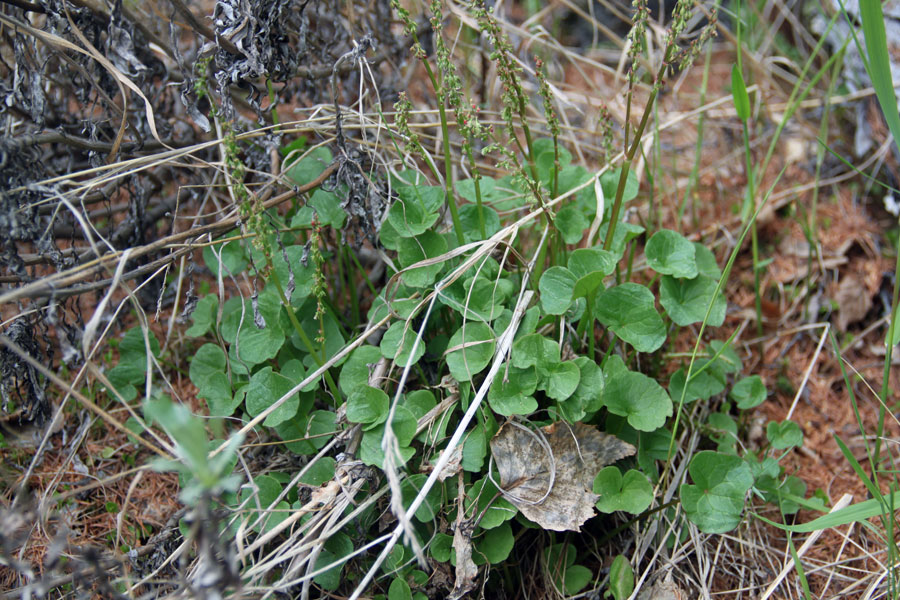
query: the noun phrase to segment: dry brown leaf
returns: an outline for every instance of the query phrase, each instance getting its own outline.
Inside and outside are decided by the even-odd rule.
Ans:
[[[863,319],[872,306],[872,299],[868,290],[854,273],[847,273],[842,278],[833,300],[840,306],[836,324],[840,331],[846,331],[848,326]]]
[[[472,552],[473,548],[471,538],[475,525],[470,521],[464,521],[458,524],[454,534],[453,547],[456,557],[456,578],[453,590],[447,600],[455,600],[468,594],[476,585],[477,568],[472,558]]]
[[[665,579],[657,581],[654,585],[644,589],[638,594],[638,600],[684,600],[687,596],[684,590],[674,581],[670,571]]]
[[[582,422],[571,426],[564,422],[554,423],[535,432],[513,421],[508,421],[491,440],[491,451],[500,476],[500,487],[505,497],[517,507],[525,516],[545,529],[560,531],[579,531],[581,525],[595,514],[594,506],[599,496],[592,492],[593,481],[599,471],[605,466],[635,453],[635,447]]]

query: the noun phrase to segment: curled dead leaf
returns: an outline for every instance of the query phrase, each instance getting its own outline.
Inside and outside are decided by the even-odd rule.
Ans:
[[[840,331],[847,331],[848,325],[861,321],[866,315],[872,306],[872,297],[858,276],[851,272],[843,276],[834,297],[835,301],[839,307],[837,322],[837,326]]]
[[[586,424],[578,423],[572,426],[564,422],[555,423],[534,432],[515,421],[507,421],[490,442],[492,456],[500,476],[499,488],[506,499],[515,505],[525,516],[545,529],[560,531],[579,531],[582,524],[595,514],[595,504],[599,496],[592,492],[594,478],[603,467],[635,453],[633,446]]]
[[[474,524],[470,521],[464,521],[457,524],[453,540],[453,546],[456,556],[456,577],[454,587],[447,600],[456,600],[465,596],[476,586],[477,567],[472,559],[473,547],[471,539],[474,531]]]

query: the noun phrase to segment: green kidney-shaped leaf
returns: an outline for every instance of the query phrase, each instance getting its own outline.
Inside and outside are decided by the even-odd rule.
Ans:
[[[289,379],[279,373],[274,373],[272,367],[265,367],[253,375],[247,388],[245,402],[246,408],[249,414],[254,417],[260,414],[292,389],[295,384]],[[292,418],[297,414],[300,403],[299,395],[295,393],[274,411],[267,416],[263,424],[269,427],[274,427]]]
[[[616,193],[621,174],[621,168],[616,168],[601,175],[600,180],[607,207],[612,206]],[[639,189],[639,181],[633,170],[629,170],[626,176],[626,182],[622,199],[626,202],[632,200],[637,196]]]
[[[357,389],[368,384],[371,368],[374,364],[378,363],[382,356],[380,349],[374,346],[365,345],[356,348],[342,367],[338,381],[341,391],[348,396]]]
[[[315,565],[315,570],[317,571],[351,554],[354,549],[353,541],[345,534],[340,531],[335,534],[330,535],[324,543],[324,547],[318,555]],[[313,581],[327,591],[334,591],[341,585],[341,574],[345,563],[340,561],[336,566],[314,577]],[[302,508],[302,501],[298,501],[293,508],[298,509]]]
[[[548,368],[546,373],[542,376],[539,388],[545,390],[548,396],[553,399],[559,401],[564,401],[574,393],[578,386],[581,372],[577,364],[573,361],[567,361],[558,363]]]
[[[482,529],[492,529],[515,517],[518,511],[507,499],[499,495],[499,491],[489,477],[485,476],[471,485],[467,491],[464,503],[466,514],[470,514],[476,509],[478,514],[483,516],[479,524]]]
[[[381,423],[387,418],[390,402],[388,395],[382,390],[368,385],[363,385],[356,389],[349,397],[347,401],[347,419],[353,423],[372,424]]]
[[[650,506],[653,496],[652,485],[648,477],[639,471],[632,469],[626,472],[624,477],[616,466],[611,465],[601,470],[594,479],[593,492],[601,496],[596,504],[598,510],[604,513],[611,513],[617,511],[624,511],[633,514],[640,514]]]
[[[388,600],[412,600],[413,596],[409,585],[403,577],[395,577],[388,588]]]
[[[430,230],[414,237],[400,239],[398,243],[398,259],[401,266],[405,268],[429,258],[436,258],[447,251],[447,241],[442,235]],[[444,266],[442,261],[437,263],[402,271],[401,277],[404,283],[411,287],[425,287],[431,285]]]
[[[582,238],[586,230],[590,224],[581,209],[576,204],[570,204],[559,210],[554,220],[556,226],[566,244],[577,244]]]
[[[189,376],[194,385],[199,388],[202,380],[212,374],[217,373],[224,373],[226,369],[226,356],[222,349],[216,344],[208,343],[200,347],[196,352],[191,361],[189,369]]]
[[[599,321],[609,328],[619,337],[641,352],[652,352],[660,348],[666,339],[666,329],[661,317],[655,308],[653,294],[645,287],[635,283],[626,283],[603,290],[598,294],[594,308],[594,314]]]
[[[248,262],[240,240],[239,239],[204,247],[202,254],[205,264],[216,278],[219,274],[219,259],[216,257],[221,257],[222,271],[222,276],[225,280],[230,276],[236,276],[247,267]],[[240,232],[236,230],[222,237],[226,239],[236,235],[240,235]]]
[[[313,149],[301,159],[293,163],[286,171],[286,176],[299,186],[307,185],[316,179],[332,161],[332,152],[325,146],[320,146]]]
[[[692,278],[697,276],[698,272],[694,245],[680,234],[674,231],[664,229],[656,232],[648,241],[645,248],[645,252],[648,265],[659,273],[670,275],[679,278]]]
[[[467,204],[459,208],[459,219],[463,232],[463,237],[465,242],[472,242],[482,240],[479,216],[479,207],[475,204]],[[481,206],[481,218],[483,221],[485,232],[485,239],[493,235],[500,230],[501,224],[499,216],[495,209],[486,206]],[[484,178],[482,181],[489,180]]]
[[[343,225],[346,215],[341,206],[340,199],[332,192],[316,188],[305,207],[304,205],[291,220],[290,227],[295,228],[311,227],[314,213],[320,226],[330,226],[339,230]]]
[[[723,324],[726,314],[727,304],[725,299],[721,293],[716,294],[717,282],[703,275],[699,275],[691,279],[678,279],[665,274],[660,281],[660,303],[675,323],[681,326],[702,322],[706,316],[709,305],[712,303],[707,324],[713,327],[717,327]]]
[[[587,297],[592,294],[600,287],[604,278],[615,270],[616,259],[612,253],[598,248],[584,248],[573,251],[568,260],[568,268],[577,279],[572,292],[573,298]]]
[[[615,557],[610,568],[609,587],[613,600],[624,600],[632,595],[634,589],[634,574],[633,569],[628,559],[624,555],[620,554]]]
[[[478,199],[475,186],[475,180],[471,178],[470,179],[458,180],[454,184],[458,193],[467,200],[472,203],[477,203]],[[496,181],[489,177],[481,176],[479,180],[479,187],[483,200],[495,190],[496,185]]]
[[[476,541],[476,551],[484,556],[487,562],[491,564],[499,564],[506,560],[511,552],[515,541],[509,522],[505,522],[497,527],[487,530],[481,538]]]
[[[382,424],[370,430],[365,431],[360,444],[359,457],[364,464],[377,467],[383,470],[385,457],[382,448],[382,442],[384,435],[384,425]],[[399,456],[396,461],[402,465],[415,455],[415,451],[412,447],[399,447]]]
[[[198,390],[198,397],[205,399],[211,416],[231,416],[242,400],[241,396],[232,394],[232,389],[226,374],[226,355],[219,346],[211,343],[202,346],[192,359],[189,370],[189,377]]]
[[[491,407],[495,412],[504,416],[510,416],[516,414],[527,415],[537,410],[538,404],[532,395],[536,389],[537,381],[537,376],[534,368],[520,369],[510,366],[508,370],[502,370],[494,380],[488,394],[488,400]]]
[[[192,314],[192,325],[184,333],[191,337],[199,337],[205,335],[215,323],[218,304],[218,300],[216,294],[208,294],[199,300]]]
[[[611,413],[627,418],[628,424],[640,431],[653,431],[664,425],[667,418],[673,414],[672,402],[665,390],[654,380],[642,373],[627,371],[616,374],[608,380],[603,395],[603,402]]]
[[[766,397],[767,393],[764,383],[759,375],[753,375],[737,381],[728,395],[737,405],[739,409],[746,410],[757,406],[763,403]]]
[[[682,507],[690,520],[706,533],[724,533],[735,528],[740,522],[744,506],[745,495],[753,484],[753,476],[749,466],[741,457],[709,451],[701,451],[694,456],[689,467],[689,472],[694,484],[681,484],[680,490]]]
[[[706,276],[717,281],[721,275],[721,271],[716,260],[715,256],[712,251],[702,244],[698,242],[694,242],[695,254],[696,262],[699,274]]]
[[[546,270],[542,275],[539,284],[541,307],[545,313],[553,315],[562,315],[567,311],[572,301],[572,292],[577,280],[574,274],[566,267],[554,266]]]
[[[560,349],[558,343],[537,333],[533,333],[522,337],[514,343],[511,360],[513,366],[523,369],[535,366],[540,370],[545,370],[560,362]]]
[[[460,382],[470,381],[472,377],[485,368],[490,362],[494,352],[495,338],[493,332],[490,327],[482,323],[474,322],[467,322],[452,336],[448,344],[447,364],[453,377]]]
[[[410,323],[403,321],[396,321],[387,330],[381,340],[380,347],[383,356],[388,359],[393,359],[398,366],[403,367],[417,362],[424,354],[426,345],[424,340],[420,340],[416,346],[417,331]],[[415,354],[411,353],[415,345]]]
[[[274,505],[268,515],[266,512],[282,491],[282,486],[275,478],[269,475],[261,475],[254,478],[253,482],[256,488],[257,498],[253,498],[255,492],[247,486],[241,492],[240,497],[241,503],[246,502],[245,506],[249,511],[248,519],[252,524],[261,516],[261,521],[253,528],[259,532],[268,531],[275,528],[278,524],[290,516],[288,510],[291,506],[283,500]],[[258,513],[257,507],[264,512]]]
[[[336,460],[328,455],[320,458],[310,465],[309,464],[306,471],[300,479],[300,482],[312,486],[319,486],[333,479],[335,472]]]
[[[429,210],[430,201],[433,193],[424,189],[428,186],[416,186],[399,188],[398,197],[388,211],[388,220],[398,235],[404,238],[418,236],[425,232],[437,221],[438,215],[436,208]]]
[[[685,369],[681,368],[672,375],[669,382],[669,392],[673,401],[680,402],[684,393],[684,403],[689,403],[699,399],[708,399],[712,396],[722,392],[725,388],[724,377],[720,378],[713,368],[709,368],[699,371],[700,364],[696,364],[687,390],[684,390],[685,378]]]
[[[300,455],[308,455],[315,454],[320,449],[327,444],[330,439],[335,432],[335,413],[327,410],[318,410],[312,412],[307,416],[300,415],[279,425],[274,428],[289,450]]]
[[[803,434],[799,425],[793,421],[787,420],[779,424],[773,421],[768,423],[766,431],[767,437],[773,448],[780,449],[786,449],[794,447],[799,447],[803,445]]]

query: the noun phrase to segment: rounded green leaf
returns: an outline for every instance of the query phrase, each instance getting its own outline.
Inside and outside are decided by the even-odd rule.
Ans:
[[[285,334],[276,321],[267,324],[264,328],[260,329],[255,326],[250,315],[250,322],[244,324],[238,336],[237,351],[241,360],[251,365],[259,364],[276,357],[285,340]]]
[[[226,369],[226,356],[222,349],[216,344],[208,343],[200,347],[191,360],[189,370],[189,376],[194,385],[200,388],[203,380],[207,377],[215,373],[224,373]]]
[[[310,465],[306,472],[300,479],[300,482],[312,486],[319,486],[329,481],[334,478],[336,461],[333,457],[325,456],[320,458]]]
[[[490,327],[482,323],[472,322],[466,322],[451,338],[448,344],[446,360],[451,373],[456,380],[460,382],[470,381],[472,377],[484,369],[490,362],[493,355],[495,343],[495,336]]]
[[[665,274],[660,281],[660,303],[675,323],[681,326],[702,322],[709,309],[708,326],[717,327],[723,324],[726,314],[727,304],[725,299],[721,293],[716,294],[717,282],[703,275],[699,275],[692,279],[677,279]],[[708,308],[712,302],[712,309]]]
[[[513,366],[523,369],[535,366],[539,369],[546,369],[560,362],[560,349],[558,343],[537,333],[533,333],[522,337],[514,343],[511,360]]]
[[[454,183],[456,189],[460,196],[473,203],[477,203],[477,196],[475,186],[475,180],[471,178],[467,179],[459,180]],[[479,187],[483,200],[494,191],[496,185],[496,181],[489,177],[481,176],[479,180]]]
[[[442,491],[441,486],[433,486],[425,496],[425,499],[415,512],[416,519],[424,523],[430,523],[440,514],[442,503]],[[401,486],[403,502],[404,507],[409,508],[427,480],[427,475],[419,473],[410,476],[404,480]]]
[[[476,550],[483,555],[489,564],[498,564],[507,559],[512,550],[515,540],[509,523],[505,522],[499,526],[488,530],[484,534],[476,543]]]
[[[733,529],[740,523],[745,496],[753,484],[753,476],[750,468],[744,460],[737,456],[709,451],[701,451],[694,456],[689,467],[689,472],[694,484],[683,484],[680,489],[682,507],[690,520],[706,533],[724,533]]]
[[[403,367],[417,362],[424,354],[426,345],[424,340],[420,340],[416,345],[417,332],[410,322],[398,321],[392,324],[382,338],[380,348],[382,354],[385,358],[393,359],[398,366]],[[411,352],[415,345],[415,355]]]
[[[388,600],[412,600],[412,593],[409,584],[401,577],[395,577],[391,583],[388,590]]]
[[[799,447],[803,445],[803,434],[799,425],[793,421],[788,420],[778,423],[773,421],[768,423],[766,433],[769,441],[774,449],[786,449],[794,447]]]
[[[409,409],[401,405],[395,408],[394,415],[391,424],[392,431],[397,438],[399,446],[405,447],[410,445],[415,436],[417,427],[417,419]]]
[[[246,268],[248,261],[240,240],[235,240],[227,242],[204,247],[202,254],[205,263],[214,276],[218,277],[219,271],[219,260],[217,256],[221,257],[222,263],[222,277],[226,279],[230,276],[236,276]],[[236,230],[222,237],[227,238],[233,235],[240,235],[240,231]]]
[[[500,415],[509,416],[516,414],[527,415],[537,410],[538,405],[536,400],[532,397],[537,385],[537,376],[534,368],[520,369],[510,366],[508,370],[502,370],[494,380],[488,394],[488,400],[492,409]]]
[[[600,178],[603,193],[606,199],[606,206],[611,207],[615,198],[621,174],[621,167],[604,173]],[[639,189],[639,182],[636,175],[633,170],[629,170],[626,176],[626,181],[622,200],[626,202],[633,199],[637,196]]]
[[[192,314],[192,325],[184,333],[191,337],[199,337],[205,335],[215,324],[218,302],[217,296],[213,294],[208,294],[199,300]]]
[[[738,408],[744,410],[756,407],[761,404],[765,400],[767,393],[764,383],[759,375],[753,375],[737,381],[728,396],[736,403]]]
[[[285,175],[297,185],[302,186],[306,185],[317,179],[332,161],[332,154],[329,148],[325,146],[320,146],[313,149],[303,157],[293,163],[287,170]]]
[[[355,349],[342,367],[338,381],[340,389],[345,395],[349,396],[357,389],[368,384],[371,369],[382,357],[381,350],[377,347],[368,345],[364,345]]]
[[[698,242],[694,242],[695,254],[696,261],[699,274],[706,276],[717,281],[721,276],[721,271],[716,260],[715,256],[712,251],[702,244]]]
[[[340,531],[329,536],[325,542],[324,547],[319,554],[314,567],[317,571],[351,554],[354,550],[354,545],[350,537]],[[341,584],[341,575],[345,562],[340,562],[334,567],[314,577],[313,581],[324,589],[330,591],[336,590]],[[299,500],[295,505],[295,509],[301,509],[302,504]]]
[[[460,225],[463,231],[463,237],[465,242],[472,242],[482,240],[479,216],[479,208],[477,204],[466,204],[459,209],[459,217]],[[501,225],[500,218],[495,209],[482,205],[480,209],[485,231],[485,239],[493,235],[500,230]]]
[[[634,590],[634,574],[633,569],[628,559],[624,555],[620,554],[615,557],[610,568],[609,587],[613,600],[624,600],[631,596]]]
[[[569,204],[558,211],[554,221],[556,227],[566,244],[576,244],[580,242],[586,230],[590,224],[581,209],[576,204]]]
[[[292,228],[310,227],[314,213],[320,226],[330,226],[339,230],[343,225],[346,215],[341,206],[340,199],[332,192],[316,188],[306,205],[302,207],[292,219],[290,224]]]
[[[601,470],[594,480],[593,487],[593,493],[601,495],[596,505],[599,511],[606,513],[621,511],[637,514],[644,512],[651,504],[653,496],[652,484],[647,476],[637,470],[631,469],[623,476],[616,466],[612,465]]]
[[[627,371],[614,376],[607,382],[603,397],[604,403],[611,413],[627,418],[628,424],[640,431],[653,431],[664,425],[667,418],[673,414],[673,406],[671,400],[665,390],[654,380],[639,372]]]
[[[738,430],[737,423],[734,418],[727,414],[718,412],[709,415],[707,419],[707,427],[710,429],[709,434],[710,439],[717,444],[717,449],[719,452],[734,453],[736,444],[738,440],[737,434]]]
[[[382,423],[387,417],[390,403],[388,395],[382,390],[368,385],[364,385],[357,388],[349,397],[347,401],[347,419],[353,423],[370,424]]]
[[[406,238],[420,235],[426,231],[437,221],[438,215],[436,209],[430,211],[426,208],[425,199],[417,190],[426,186],[417,186],[415,187],[406,187],[398,189],[398,197],[394,202],[388,212],[388,221],[400,237]]]
[[[564,401],[574,393],[578,386],[580,379],[581,372],[577,364],[573,361],[567,361],[558,363],[549,368],[546,374],[542,376],[541,389],[545,390],[548,396],[553,399],[559,401]]]
[[[438,563],[445,563],[450,560],[453,541],[453,536],[439,532],[434,534],[434,536],[429,547],[430,554]]]
[[[385,457],[382,448],[382,442],[384,435],[384,425],[382,424],[370,430],[365,431],[360,445],[359,456],[360,460],[365,464],[383,469]],[[400,446],[399,451],[399,456],[397,460],[402,465],[416,454],[413,448]]]
[[[231,416],[243,400],[242,394],[232,394],[232,389],[225,372],[208,374],[198,385],[198,397],[206,400],[210,416],[226,417]]]
[[[427,231],[417,236],[401,239],[398,243],[398,259],[402,267],[406,268],[425,259],[438,257],[447,251],[447,241],[443,236],[433,231]],[[425,287],[431,285],[444,266],[442,261],[437,263],[401,271],[401,277],[404,283],[411,287]]]
[[[684,390],[685,378],[685,369],[681,368],[672,375],[669,382],[669,392],[672,399],[676,402],[680,402],[684,393],[684,402],[688,403],[698,399],[708,399],[714,395],[721,393],[725,388],[724,378],[718,377],[714,369],[708,368],[700,371],[700,364],[695,364],[690,382],[686,391]]]
[[[573,251],[568,260],[568,268],[575,276],[577,280],[572,293],[573,298],[587,297],[592,294],[600,287],[604,278],[612,273],[615,269],[616,259],[612,253],[598,248],[586,248]]]
[[[274,252],[271,258],[275,274],[285,293],[293,273],[294,290],[290,299],[291,306],[300,307],[305,299],[311,294],[315,280],[315,265],[313,261],[307,259],[305,267],[303,261],[305,250],[302,245],[287,246],[284,252],[278,251]],[[280,300],[276,292],[273,296],[276,300]]]
[[[275,427],[276,432],[290,451],[300,455],[309,455],[313,454],[326,445],[335,432],[335,415],[333,411],[317,410],[306,416],[299,416],[289,420]]]
[[[598,294],[593,310],[594,314],[599,321],[609,328],[619,337],[641,352],[652,352],[660,348],[666,339],[666,329],[661,317],[654,307],[654,295],[645,287],[635,283],[626,283],[604,290]]]
[[[575,364],[579,367],[580,373],[579,383],[572,397],[582,403],[585,411],[592,412],[602,409],[602,396],[605,383],[604,373],[594,360],[584,356],[581,356],[574,359]]]
[[[679,278],[692,278],[697,276],[698,272],[694,245],[680,234],[674,231],[664,229],[656,232],[649,240],[646,245],[645,250],[648,265],[659,273],[670,275]]]
[[[245,406],[249,414],[254,417],[260,414],[292,389],[295,384],[290,380],[279,373],[274,373],[272,367],[265,367],[252,376],[246,390]],[[274,427],[290,419],[296,415],[300,404],[299,395],[295,393],[270,414],[266,418],[263,424],[269,427]]]
[[[553,315],[562,315],[567,311],[572,301],[572,293],[577,280],[574,274],[566,267],[554,266],[546,270],[542,275],[539,284],[541,307],[545,313]]]
[[[464,502],[466,514],[470,514],[477,509],[477,514],[483,515],[479,524],[482,529],[489,530],[497,527],[516,516],[518,509],[507,500],[500,495],[496,487],[486,476],[470,486],[466,493],[466,498]]]
[[[592,580],[594,576],[593,572],[589,569],[581,565],[573,565],[566,569],[563,583],[566,594],[570,596],[576,595],[588,585]]]
[[[272,530],[280,523],[290,516],[289,510],[290,506],[285,500],[280,501],[271,508],[271,512],[267,512],[282,490],[282,486],[274,477],[267,475],[261,475],[254,478],[253,482],[256,488],[257,498],[253,498],[255,491],[247,487],[241,491],[240,500],[248,511],[248,519],[250,523],[256,522],[258,518],[262,517],[259,523],[253,528],[260,532]],[[263,510],[261,514],[258,509]]]
[[[420,419],[436,406],[436,401],[433,393],[427,389],[419,389],[405,395],[402,405],[408,409],[416,419]]]

